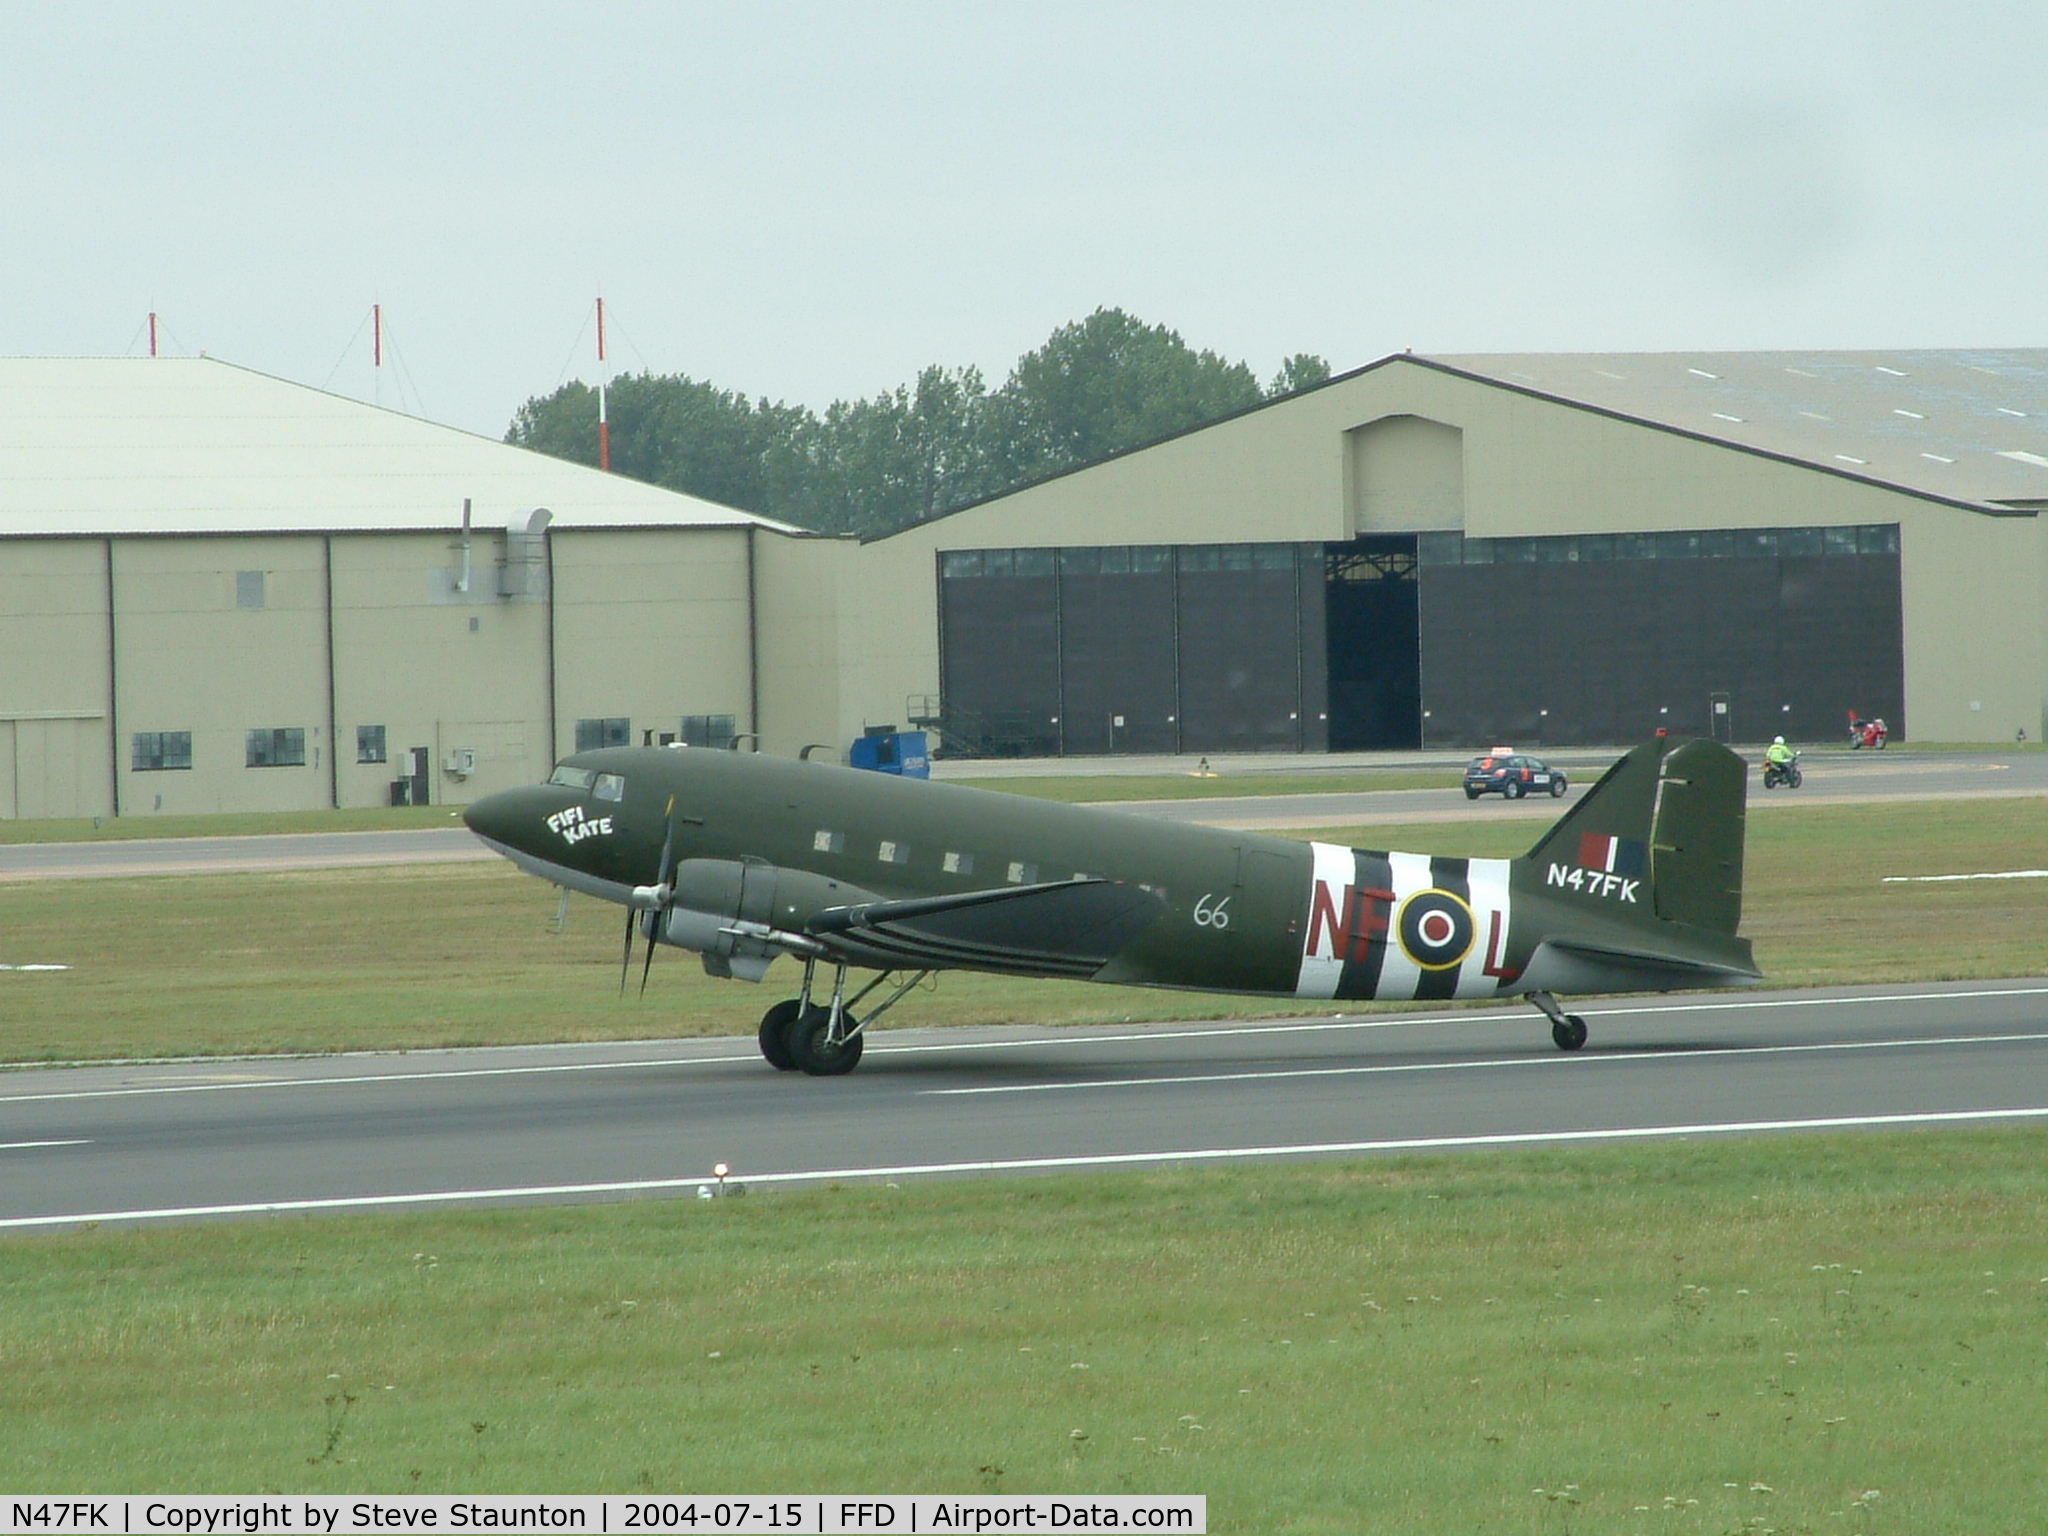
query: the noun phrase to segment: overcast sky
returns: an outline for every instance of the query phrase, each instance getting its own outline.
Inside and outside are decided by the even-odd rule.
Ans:
[[[499,436],[520,401],[595,370],[588,320],[594,294],[606,294],[614,371],[678,371],[813,407],[907,382],[924,363],[976,364],[997,384],[1018,354],[1097,306],[1120,306],[1270,375],[1287,353],[1317,351],[1340,370],[1392,352],[2047,345],[2048,5],[1241,3],[650,5],[28,5],[0,7],[0,356],[140,353],[145,314],[162,314],[166,351],[199,352]],[[397,361],[373,378],[365,317],[382,301]]]

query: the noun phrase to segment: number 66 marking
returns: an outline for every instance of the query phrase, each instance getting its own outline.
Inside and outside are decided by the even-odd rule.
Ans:
[[[1208,927],[1219,931],[1228,929],[1230,918],[1227,908],[1232,896],[1226,895],[1219,900],[1213,899],[1213,893],[1206,893],[1194,904],[1193,919],[1198,926]]]

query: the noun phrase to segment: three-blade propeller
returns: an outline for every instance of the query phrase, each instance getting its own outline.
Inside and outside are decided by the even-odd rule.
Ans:
[[[624,997],[629,971],[634,925],[640,911],[649,911],[646,948],[640,992],[643,997],[646,990],[659,926],[673,899],[670,883],[675,825],[673,812],[675,801],[671,795],[665,810],[666,830],[655,886],[635,891],[636,901],[628,905],[622,958],[620,996]]]

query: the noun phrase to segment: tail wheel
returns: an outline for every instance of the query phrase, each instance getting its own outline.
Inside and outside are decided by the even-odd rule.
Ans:
[[[861,1059],[865,1037],[860,1034],[835,1043],[827,1039],[832,1011],[827,1007],[815,1005],[805,1015],[788,1026],[786,1037],[787,1047],[795,1068],[810,1076],[837,1076],[851,1072]]]
[[[1582,1016],[1568,1015],[1553,1024],[1553,1039],[1559,1049],[1567,1052],[1576,1051],[1584,1045],[1588,1037],[1588,1027]]]
[[[797,1064],[791,1053],[788,1038],[790,1026],[801,1012],[800,1000],[792,999],[772,1006],[763,1017],[757,1037],[762,1055],[777,1071],[794,1071]]]

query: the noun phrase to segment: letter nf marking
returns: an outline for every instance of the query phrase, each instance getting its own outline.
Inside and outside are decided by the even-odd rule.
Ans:
[[[1334,958],[1350,963],[1364,959],[1373,938],[1389,931],[1388,912],[1396,896],[1393,891],[1369,887],[1345,886],[1343,915],[1340,922],[1333,893],[1328,882],[1318,879],[1314,891],[1307,953],[1322,958],[1325,927],[1332,938]]]

